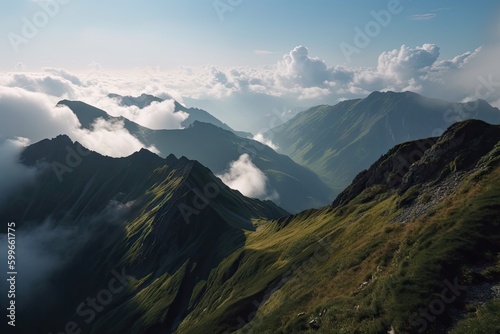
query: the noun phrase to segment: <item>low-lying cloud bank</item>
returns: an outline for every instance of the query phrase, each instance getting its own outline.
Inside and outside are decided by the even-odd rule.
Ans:
[[[64,221],[56,221],[49,219],[43,221],[31,222],[31,227],[16,227],[16,267],[18,272],[23,274],[18,275],[16,298],[16,304],[23,311],[28,310],[38,315],[44,311],[39,309],[37,301],[43,300],[46,305],[57,303],[62,296],[61,287],[54,284],[55,274],[59,271],[71,270],[67,266],[74,266],[74,259],[78,256],[85,257],[91,249],[93,243],[98,243],[110,238],[108,234],[114,232],[118,234],[122,229],[122,223],[124,218],[134,206],[134,201],[122,203],[112,200],[107,205],[103,211],[76,224],[73,220],[70,224]],[[0,232],[0,250],[7,254],[7,235]],[[4,292],[7,282],[1,281],[0,286]]]
[[[145,145],[127,131],[124,127],[123,122],[114,122],[97,119],[90,131],[82,128],[75,114],[68,108],[64,106],[55,107],[58,99],[42,93],[31,92],[21,88],[0,87],[0,117],[2,121],[0,128],[0,142],[17,137],[29,138],[32,143],[48,138],[53,138],[60,134],[66,134],[87,148],[102,154],[114,157],[120,157],[127,156],[141,149],[146,148],[156,153],[160,153],[155,147]]]
[[[304,108],[323,103],[333,104],[340,100],[363,97],[374,91],[403,91],[410,90],[431,97],[436,97],[452,101],[461,101],[483,98],[496,106],[500,106],[500,69],[497,65],[497,56],[500,52],[500,45],[492,45],[479,47],[447,59],[441,59],[441,48],[435,44],[428,43],[418,46],[403,45],[392,50],[384,51],[379,55],[375,67],[360,67],[345,65],[329,65],[323,60],[312,55],[306,46],[296,46],[275,63],[267,66],[222,68],[209,65],[200,67],[185,67],[167,71],[157,67],[137,68],[129,72],[111,73],[99,66],[94,66],[88,72],[71,73],[63,69],[43,68],[41,73],[24,72],[23,66],[16,66],[21,71],[0,75],[0,85],[42,93],[52,97],[80,100],[105,110],[114,116],[124,116],[144,126],[159,129],[180,129],[182,121],[186,119],[187,114],[175,112],[172,99],[179,102],[188,101],[194,106],[204,108],[237,129],[248,130],[246,126],[272,110],[298,106]],[[133,107],[120,106],[117,101],[107,98],[108,93],[137,96],[144,92],[168,100],[162,103],[154,104],[144,110]],[[478,94],[478,87],[489,80],[488,94]],[[340,58],[338,64],[345,63]]]
[[[0,143],[0,207],[10,194],[18,188],[29,182],[34,180],[36,173],[35,169],[26,167],[19,162],[20,155],[23,149],[29,144],[29,140],[26,138],[21,138],[17,137],[17,138],[7,140]]]

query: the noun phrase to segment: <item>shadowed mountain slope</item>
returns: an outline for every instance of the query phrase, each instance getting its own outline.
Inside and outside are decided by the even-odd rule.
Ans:
[[[172,130],[152,130],[141,126],[123,117],[111,117],[104,111],[81,102],[79,101],[60,101],[59,105],[66,105],[77,115],[83,127],[90,128],[95,119],[100,117],[112,121],[121,121],[129,132],[148,146],[153,145],[164,155],[173,154],[177,156],[185,156],[190,159],[196,160],[209,168],[216,174],[221,174],[229,168],[231,162],[238,160],[241,155],[248,154],[253,164],[265,174],[268,180],[268,189],[270,194],[274,189],[279,195],[278,204],[290,212],[296,212],[313,207],[319,207],[331,201],[331,189],[321,181],[314,172],[296,163],[288,157],[277,153],[269,147],[251,139],[242,138],[229,131],[208,123],[196,122],[186,129]]]
[[[500,282],[500,128],[477,120],[455,123],[441,136],[397,145],[357,176],[352,184],[330,205],[318,210],[309,210],[293,215],[281,216],[284,212],[271,203],[248,199],[227,188],[205,168],[198,163],[172,156],[162,159],[144,150],[127,158],[113,159],[91,153],[60,182],[49,165],[66,158],[68,145],[75,150],[80,149],[65,136],[27,147],[22,156],[23,163],[43,169],[34,184],[28,185],[0,211],[0,219],[15,217],[27,228],[37,225],[49,215],[61,226],[80,226],[72,240],[86,240],[76,251],[64,250],[73,260],[61,266],[48,278],[48,286],[57,286],[57,297],[33,293],[32,298],[44,298],[44,310],[32,302],[33,322],[45,332],[62,328],[67,321],[73,321],[88,332],[97,333],[308,333],[444,333],[496,333],[499,329],[500,297],[497,292]],[[119,292],[91,318],[86,303],[78,313],[78,307],[89,296],[97,296],[122,269],[126,279],[125,289]],[[126,206],[126,216],[110,215],[109,199],[114,199],[114,207]],[[187,223],[178,207],[183,204],[196,208]],[[211,198],[205,206],[200,191],[214,194],[210,187],[218,187],[220,194]],[[97,189],[87,181],[95,174]],[[35,206],[30,198],[45,202],[43,206]],[[100,194],[99,200],[90,194]]]
[[[338,194],[347,186],[360,171],[369,167],[371,163],[394,146],[412,140],[438,136],[454,122],[472,118],[480,119],[492,124],[500,124],[500,111],[482,100],[469,103],[453,103],[427,98],[412,92],[397,93],[391,92],[375,92],[363,99],[349,100],[341,102],[334,106],[323,105],[311,108],[301,113],[283,125],[270,130],[266,135],[286,154],[299,163],[312,169]]]

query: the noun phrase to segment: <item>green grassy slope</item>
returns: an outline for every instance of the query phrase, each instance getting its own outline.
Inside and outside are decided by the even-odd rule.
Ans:
[[[60,262],[44,281],[37,281],[38,287],[30,287],[34,291],[29,304],[20,306],[19,317],[31,320],[18,324],[22,333],[45,333],[63,328],[68,321],[75,321],[84,332],[115,333],[143,333],[145,329],[155,325],[165,330],[175,327],[186,311],[190,297],[201,279],[208,276],[213,268],[245,242],[244,230],[254,230],[254,220],[276,218],[288,213],[271,202],[250,199],[227,187],[206,168],[197,162],[171,156],[163,159],[145,149],[126,158],[114,159],[84,150],[64,135],[51,140],[45,140],[29,147],[22,153],[22,162],[29,166],[38,166],[39,172],[35,182],[28,184],[0,208],[0,218],[6,221],[16,221],[19,235],[28,235],[30,230],[57,235],[52,243],[63,242],[67,245],[54,256]],[[115,271],[122,271],[131,277],[125,289],[113,295],[112,302],[99,312],[98,317],[87,323],[88,318],[78,313],[78,306],[107,287]],[[59,179],[52,168],[53,163],[66,163],[68,149],[83,153],[81,161]],[[44,251],[51,255],[58,247],[48,243]],[[25,274],[35,276],[39,274],[27,267]],[[20,243],[19,248],[27,254],[29,246]],[[64,234],[74,238],[73,242],[64,240]],[[40,307],[39,300],[44,300],[44,307]],[[118,317],[121,324],[115,324]]]
[[[386,170],[372,178],[357,178],[360,183],[372,182],[362,189],[354,185],[346,191],[343,203],[270,222],[262,223],[255,232],[249,232],[244,246],[224,262],[207,284],[215,290],[211,293],[207,292],[198,309],[186,318],[177,333],[220,333],[226,330],[244,333],[385,333],[392,329],[397,333],[442,333],[451,328],[455,332],[493,333],[500,330],[498,322],[498,300],[492,299],[492,287],[499,287],[500,231],[500,177],[500,128],[487,127],[482,123],[464,123],[451,128],[411,169],[431,167],[430,160],[442,164],[443,169],[427,175],[428,179],[414,183],[405,190],[405,182],[410,182],[411,170],[400,183],[394,184],[392,176],[399,166],[386,162],[401,154],[409,156],[404,145],[378,160],[371,170],[376,174],[383,162]],[[221,274],[236,263],[238,267],[230,279],[221,279]],[[490,294],[477,295],[477,289],[489,290]],[[458,285],[454,291],[448,287]]]
[[[454,122],[472,118],[481,119],[492,124],[500,124],[500,111],[481,100],[469,104],[451,103],[435,99],[429,99],[414,93],[374,92],[364,99],[343,101],[334,106],[325,105],[314,107],[297,115],[296,117],[282,125],[270,130],[267,134],[284,152],[297,162],[314,170],[338,194],[352,181],[355,176],[395,145],[405,142],[439,135]]]
[[[452,125],[441,137],[400,144],[379,158],[368,170],[359,174],[351,185],[330,205],[318,210],[307,210],[294,215],[282,216],[284,212],[270,203],[248,199],[222,185],[206,168],[195,162],[171,156],[165,160],[143,151],[154,162],[146,164],[152,169],[143,187],[137,178],[132,178],[135,205],[126,217],[117,224],[102,224],[68,266],[60,269],[52,279],[59,289],[60,297],[46,299],[50,306],[38,311],[33,319],[40,329],[55,330],[69,320],[75,321],[88,333],[385,333],[391,330],[395,333],[494,333],[500,330],[498,315],[500,274],[500,126],[492,126],[480,121],[467,121]],[[127,286],[87,325],[75,310],[85,297],[98,295],[112,277],[112,270],[122,268],[130,275]],[[32,164],[64,154],[64,149],[54,149],[48,140],[40,143],[40,153],[25,153],[25,163]],[[42,177],[41,182],[18,197],[17,209],[12,214],[29,206],[28,193],[49,186],[50,180]],[[221,191],[204,205],[199,200],[199,191],[214,182]],[[117,159],[103,158],[107,165],[116,160],[123,163],[123,171],[133,170],[147,160],[144,156],[135,165],[131,158]],[[195,206],[200,205],[187,224],[179,209],[180,204]],[[68,201],[50,208],[55,213],[64,213],[78,207]],[[77,183],[75,189],[85,198],[83,182]],[[75,169],[73,183],[84,172]],[[120,175],[121,168],[114,168],[113,173]],[[401,168],[403,160],[408,162],[407,168]],[[94,211],[101,212],[97,202]],[[114,189],[107,198],[114,198]],[[58,192],[43,195],[49,198]],[[46,212],[38,208],[37,215]],[[8,217],[3,210],[0,217]]]

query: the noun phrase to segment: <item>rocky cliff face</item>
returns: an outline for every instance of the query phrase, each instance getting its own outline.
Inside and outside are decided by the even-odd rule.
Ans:
[[[482,167],[477,165],[487,153],[493,150],[500,140],[500,127],[491,125],[479,120],[469,120],[452,125],[441,137],[430,138],[404,143],[396,146],[374,163],[370,168],[359,173],[353,181],[335,200],[331,206],[335,207],[344,205],[357,196],[365,189],[374,185],[379,185],[389,189],[395,189],[401,194],[415,185],[421,185],[442,179],[450,174],[470,170],[475,167]]]

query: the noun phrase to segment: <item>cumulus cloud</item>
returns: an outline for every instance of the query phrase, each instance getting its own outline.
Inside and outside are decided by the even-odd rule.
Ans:
[[[83,101],[102,109],[114,116],[123,116],[148,127],[168,129],[178,129],[186,116],[171,109],[171,102],[166,102],[141,111],[132,107],[125,108],[106,97],[108,93],[137,96],[144,92],[170,101],[174,99],[186,105],[205,109],[235,129],[257,132],[261,129],[257,125],[271,109],[291,105],[304,109],[314,104],[335,104],[339,98],[357,98],[365,96],[374,91],[400,91],[411,90],[424,95],[457,101],[473,97],[479,76],[493,74],[499,76],[497,64],[498,46],[482,47],[445,59],[441,59],[441,50],[437,44],[428,44],[413,46],[403,46],[383,52],[378,56],[376,66],[365,67],[329,64],[313,55],[313,51],[304,46],[295,46],[276,63],[264,66],[223,68],[210,65],[197,67],[181,67],[175,70],[167,70],[158,66],[150,66],[117,73],[109,72],[101,68],[75,74],[58,68],[46,68],[40,73],[20,73],[0,74],[0,85],[22,88],[34,92],[41,92],[51,96]],[[496,90],[486,101],[493,103],[500,99],[500,93]]]
[[[309,56],[309,50],[303,46],[297,46],[288,53],[284,55],[282,60],[278,64],[278,70],[283,81],[287,84],[294,83],[298,83],[303,87],[320,87],[324,85],[326,81],[329,81],[331,77],[331,71],[323,60]]]
[[[418,77],[424,74],[423,70],[433,65],[438,59],[440,52],[439,47],[433,44],[424,44],[423,46],[414,48],[408,47],[404,45],[399,49],[395,49],[388,52],[384,52],[379,56],[377,69],[380,74],[384,74],[388,78],[397,80],[397,83],[403,83],[412,78]]]
[[[458,55],[453,58],[449,60],[443,60],[435,62],[432,69],[433,71],[459,69],[467,64],[477,56],[478,56],[483,48],[480,47],[473,51],[468,52]]]
[[[185,98],[196,99],[226,100],[237,94],[262,94],[281,98],[300,105],[309,101],[317,103],[335,103],[339,97],[354,98],[365,96],[375,90],[385,91],[389,90],[400,91],[411,90],[424,94],[457,100],[464,96],[465,91],[447,89],[447,84],[454,83],[450,78],[454,73],[464,71],[483,51],[482,47],[447,59],[440,59],[441,49],[435,44],[428,43],[418,46],[405,46],[382,52],[378,57],[376,67],[328,66],[324,60],[313,56],[305,46],[296,46],[273,66],[248,68],[233,68],[227,69],[210,67],[204,68],[190,68],[183,73],[178,73],[178,78],[185,78],[177,87]],[[188,93],[182,87],[189,82],[196,82],[200,84],[192,87]],[[495,66],[490,61],[489,66]]]
[[[218,176],[225,184],[231,188],[239,191],[244,195],[248,197],[257,198],[264,200],[279,200],[279,194],[274,190],[269,189],[268,179],[264,173],[257,167],[252,162],[248,154],[242,154],[238,160],[232,162],[227,172]]]
[[[304,100],[317,99],[323,96],[327,96],[331,94],[330,90],[326,88],[314,87],[309,87],[303,89],[298,97],[299,100]]]
[[[34,180],[36,173],[35,169],[26,167],[19,162],[19,158],[22,151],[29,143],[28,138],[20,138],[16,138],[7,140],[0,143],[0,206],[11,193],[24,184],[33,180]]]
[[[24,63],[20,62],[17,62],[15,66],[15,70],[18,71],[22,71],[26,69],[26,65],[25,67]]]
[[[178,96],[178,100],[182,102],[182,96],[173,90],[172,94],[166,92],[166,88],[161,86],[155,78],[145,82],[134,82],[134,76],[120,75],[113,76],[106,73],[89,73],[84,80],[78,76],[63,69],[55,68],[44,68],[42,73],[14,73],[0,78],[0,83],[7,87],[18,88],[37,93],[42,93],[59,100],[65,99],[82,101],[104,110],[113,116],[123,116],[139,124],[152,129],[178,129],[182,128],[181,124],[189,115],[183,112],[175,112],[174,101],[172,95]],[[149,93],[166,100],[160,103],[154,103],[143,109],[133,106],[122,106],[106,96],[111,92],[119,92],[124,95],[140,95],[136,88],[131,90],[130,86],[144,87],[140,93]],[[223,80],[222,76],[219,80]]]

